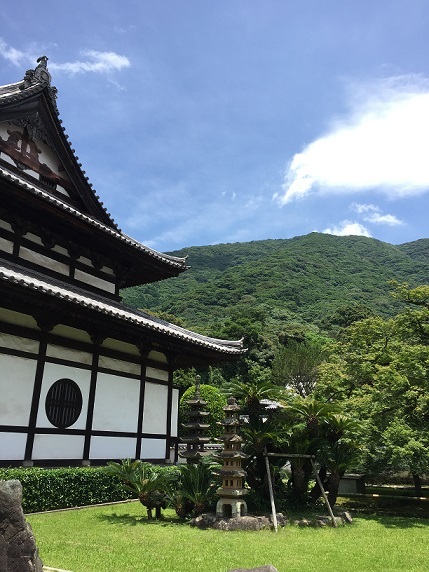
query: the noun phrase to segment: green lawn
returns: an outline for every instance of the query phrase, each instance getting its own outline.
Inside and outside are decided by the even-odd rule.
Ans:
[[[270,531],[250,532],[226,532],[210,530],[202,531],[179,523],[171,511],[166,511],[164,522],[147,522],[145,512],[139,503],[127,503],[118,505],[88,508],[72,511],[27,516],[33,528],[44,565],[79,572],[225,572],[233,568],[258,566],[271,563],[281,572],[343,572],[348,569],[357,572],[427,572],[429,557],[429,520],[394,517],[357,517],[353,525],[336,529],[328,528],[318,529],[289,526],[274,533]]]

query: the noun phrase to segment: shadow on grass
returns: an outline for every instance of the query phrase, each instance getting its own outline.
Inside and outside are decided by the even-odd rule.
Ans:
[[[150,520],[144,515],[139,516],[127,514],[121,514],[113,513],[111,514],[103,514],[97,515],[97,519],[115,525],[122,525],[135,526],[139,525],[148,526],[174,526],[186,524],[187,523],[178,519],[179,518],[169,517],[163,518],[159,520],[155,519]]]
[[[427,518],[393,516],[371,515],[363,515],[361,514],[357,517],[360,519],[367,520],[371,520],[377,522],[383,526],[387,528],[399,528],[403,529],[418,528],[429,528],[429,519]]]

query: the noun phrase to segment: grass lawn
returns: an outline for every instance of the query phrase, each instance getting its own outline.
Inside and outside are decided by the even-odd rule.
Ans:
[[[276,533],[270,531],[250,532],[229,532],[195,529],[179,523],[172,511],[165,511],[165,520],[147,522],[144,508],[137,502],[46,514],[30,515],[26,518],[32,526],[44,565],[77,572],[223,572],[240,567],[253,567],[271,563],[281,572],[343,572],[348,569],[357,572],[427,572],[429,564],[429,520],[394,517],[356,517],[353,525],[336,529],[328,528],[318,529],[289,526]]]

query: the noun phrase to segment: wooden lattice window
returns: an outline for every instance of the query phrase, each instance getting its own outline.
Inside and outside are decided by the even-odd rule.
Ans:
[[[60,429],[69,427],[75,423],[79,417],[82,409],[82,394],[80,388],[73,380],[64,378],[57,381],[51,386],[47,394],[45,403],[46,415],[51,424]]]

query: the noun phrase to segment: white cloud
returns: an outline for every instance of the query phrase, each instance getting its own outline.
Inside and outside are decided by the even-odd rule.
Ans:
[[[17,49],[9,45],[0,37],[0,54],[5,60],[19,68],[22,64],[34,63],[41,54],[38,51],[32,43],[26,50]]]
[[[368,204],[352,203],[351,208],[353,210],[359,214],[364,214],[363,219],[365,222],[369,222],[377,224],[385,224],[391,226],[395,226],[405,224],[394,215],[390,214],[383,214],[381,210],[378,206],[372,204]]]
[[[130,67],[130,60],[125,56],[117,54],[114,52],[103,52],[92,50],[84,50],[79,53],[85,58],[81,61],[57,63],[50,59],[48,65],[49,71],[61,71],[72,74],[89,72],[102,73],[119,70]],[[45,52],[46,48],[31,44],[24,49],[17,49],[9,45],[0,37],[0,54],[5,60],[20,68],[23,64],[35,67],[37,58]]]
[[[100,52],[92,50],[85,50],[80,53],[87,59],[83,61],[68,62],[59,64],[54,62],[49,64],[49,69],[62,71],[73,74],[89,72],[104,73],[130,67],[130,60],[125,56],[120,55],[113,52]]]
[[[353,222],[346,220],[338,224],[340,225],[335,225],[331,228],[325,228],[322,232],[326,234],[330,234],[340,236],[346,236],[353,235],[371,237],[371,235],[367,228],[357,222]]]
[[[282,194],[275,197],[282,205],[314,192],[344,194],[373,190],[385,193],[392,198],[420,194],[429,191],[429,162],[426,157],[429,146],[429,80],[418,76],[401,76],[355,87],[350,98],[350,111],[348,115],[332,123],[328,133],[312,142],[300,153],[295,154],[285,175]]]

